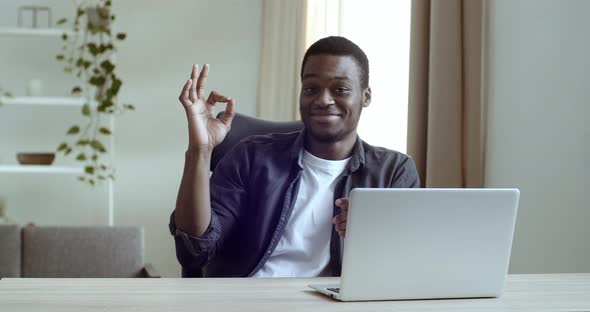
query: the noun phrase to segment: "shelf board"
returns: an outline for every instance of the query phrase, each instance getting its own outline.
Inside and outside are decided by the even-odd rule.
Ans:
[[[68,30],[56,28],[27,28],[21,27],[23,28],[13,27],[12,28],[6,27],[0,27],[0,35],[17,36],[38,36],[57,37],[61,37],[61,35],[65,33],[70,37],[74,35],[74,32]]]
[[[1,97],[0,100],[4,105],[35,105],[58,106],[81,106],[85,103],[85,99],[81,97]]]
[[[84,174],[84,168],[80,167],[52,166],[54,165],[0,165],[0,173],[43,173],[74,174]]]

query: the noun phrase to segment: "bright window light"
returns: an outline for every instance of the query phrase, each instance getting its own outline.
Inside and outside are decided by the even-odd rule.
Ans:
[[[360,46],[368,56],[370,68],[370,86],[372,90],[372,101],[370,106],[363,110],[358,132],[362,139],[370,144],[384,147],[406,153],[407,130],[410,33],[411,1],[407,0],[400,1],[366,0],[342,0],[338,1],[322,0],[309,0],[307,26],[307,46],[323,37],[331,35],[340,35],[348,38]]]

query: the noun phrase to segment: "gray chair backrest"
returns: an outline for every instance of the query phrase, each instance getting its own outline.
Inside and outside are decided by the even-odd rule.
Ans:
[[[213,170],[224,155],[235,145],[244,138],[254,135],[263,135],[273,133],[287,133],[297,131],[303,129],[303,124],[301,121],[283,122],[278,122],[265,120],[241,114],[236,113],[233,120],[231,129],[222,143],[215,147],[212,153],[211,165],[210,170],[213,171]],[[222,112],[217,115],[219,117],[224,113]]]
[[[71,278],[84,277],[88,278],[101,277],[115,277],[124,278],[141,276],[142,269],[144,264],[144,244],[143,229],[139,227],[119,227],[97,226],[70,227],[34,226],[26,226],[23,230],[22,276],[43,278],[66,277]]]
[[[21,238],[20,227],[17,225],[0,224],[0,277],[20,277],[21,273]]]

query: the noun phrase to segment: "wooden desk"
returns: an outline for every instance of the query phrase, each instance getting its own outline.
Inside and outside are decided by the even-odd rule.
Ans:
[[[201,311],[221,312],[226,311],[271,311],[275,312],[298,311],[311,311],[315,312],[332,311],[533,311],[590,311],[590,274],[559,274],[554,275],[510,275],[503,297],[496,299],[477,299],[365,302],[344,303],[333,300],[308,289],[307,285],[313,283],[326,283],[337,282],[336,278],[298,279],[6,279],[0,280],[0,311]]]

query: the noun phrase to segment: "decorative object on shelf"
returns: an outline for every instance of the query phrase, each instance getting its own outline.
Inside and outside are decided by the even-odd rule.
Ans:
[[[39,97],[43,95],[43,84],[42,80],[38,79],[30,79],[27,84],[27,95],[30,96]]]
[[[104,125],[105,117],[118,115],[128,110],[134,110],[134,106],[129,104],[120,104],[117,97],[123,82],[115,73],[116,65],[112,60],[116,48],[115,44],[125,39],[126,33],[113,33],[112,28],[115,16],[111,11],[111,1],[107,0],[81,2],[77,7],[76,15],[73,25],[73,31],[79,35],[71,39],[65,32],[62,38],[64,42],[63,53],[56,56],[57,60],[65,62],[64,72],[76,75],[80,80],[80,84],[72,87],[71,94],[77,96],[83,96],[86,100],[81,111],[83,116],[87,117],[85,125],[72,125],[67,132],[68,137],[73,135],[74,139],[72,143],[65,142],[60,144],[56,151],[63,152],[66,156],[75,151],[76,160],[84,163],[85,174],[78,179],[93,186],[99,180],[114,179],[114,169],[102,160],[108,152],[102,140],[112,135],[112,130]],[[57,24],[64,24],[67,19],[60,19]]]
[[[47,28],[51,28],[52,20],[51,8],[43,6],[38,6],[31,5],[27,6],[23,6],[19,7],[18,12],[18,27],[22,27],[39,28],[38,17],[45,13],[47,20]],[[31,22],[30,26],[24,26],[24,19],[23,15],[28,12],[31,12]],[[40,12],[42,14],[37,14]]]
[[[18,162],[22,165],[51,165],[55,158],[55,153],[18,153],[17,158]]]

